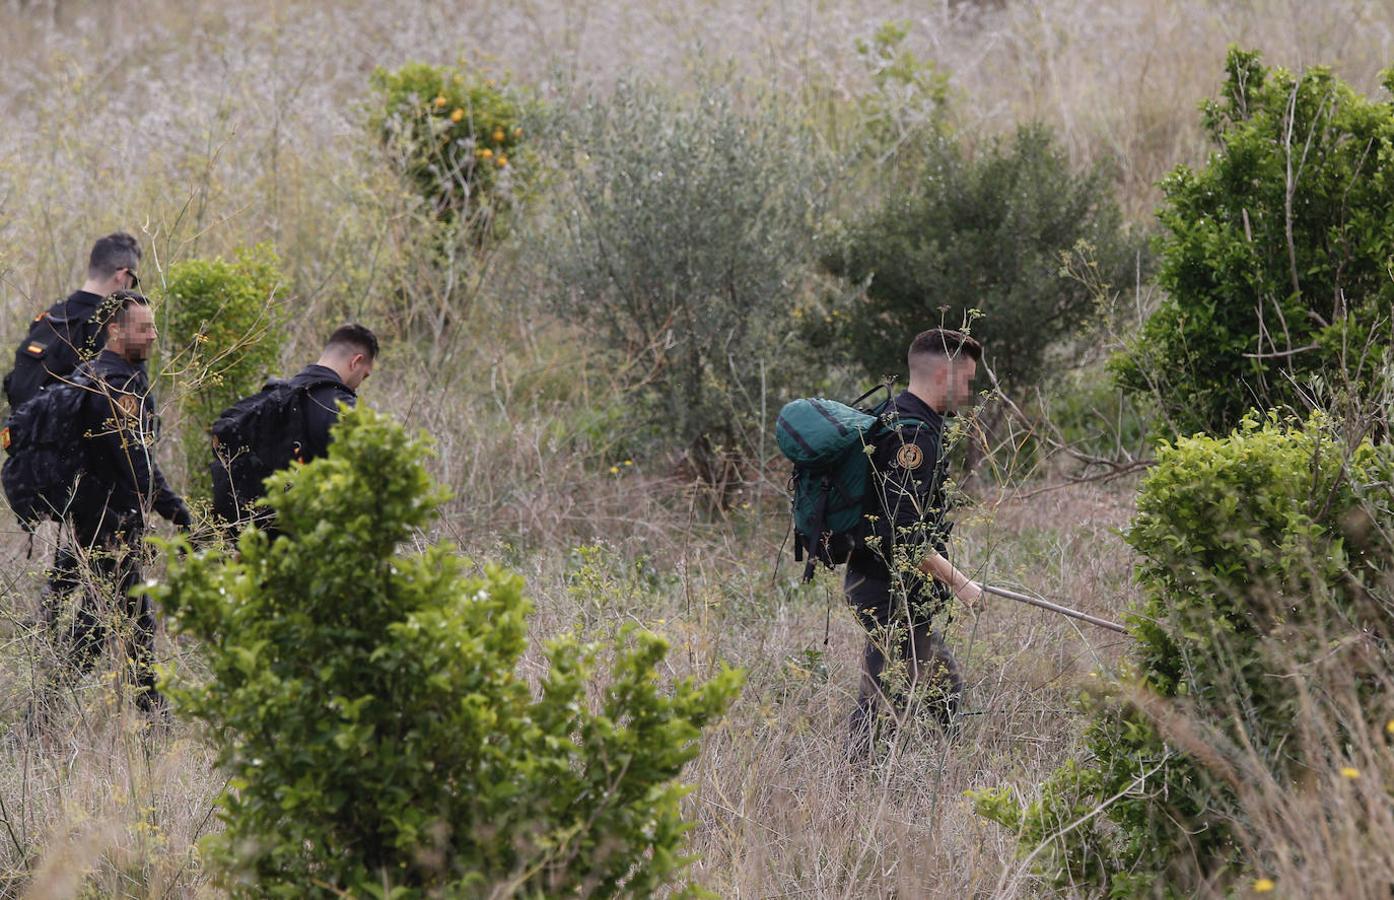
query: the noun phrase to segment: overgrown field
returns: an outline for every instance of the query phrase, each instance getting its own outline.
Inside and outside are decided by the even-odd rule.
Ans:
[[[1320,896],[1386,896],[1394,871],[1386,724],[1394,729],[1387,674],[1349,662],[1350,696],[1328,690],[1352,646],[1384,652],[1389,536],[1376,446],[1387,439],[1387,285],[1369,259],[1364,330],[1311,332],[1325,354],[1282,401],[1325,410],[1312,481],[1337,457],[1329,497],[1350,480],[1355,496],[1269,527],[1268,489],[1287,503],[1306,456],[1248,482],[1223,482],[1224,450],[1188,449],[1142,503],[1180,498],[1189,467],[1254,500],[1254,537],[1206,532],[1242,503],[1206,507],[1202,480],[1175,528],[1226,578],[1176,585],[1160,574],[1163,538],[1124,537],[1170,421],[1200,409],[1280,405],[1258,388],[1225,406],[1196,375],[1181,394],[1157,397],[1186,367],[1135,342],[1167,297],[1187,299],[1186,264],[1233,258],[1267,232],[1280,291],[1302,248],[1250,204],[1217,253],[1158,250],[1158,205],[1204,204],[1163,179],[1180,164],[1202,169],[1218,147],[1199,104],[1223,98],[1230,44],[1298,73],[1318,64],[1381,106],[1354,116],[1378,143],[1389,106],[1379,72],[1394,61],[1394,7],[1375,2],[983,0],[785,4],[522,0],[506,4],[227,1],[224,5],[0,0],[0,348],[14,345],[39,310],[77,288],[92,239],[123,228],[142,240],[141,281],[163,311],[154,382],[165,424],[159,455],[175,486],[198,496],[203,425],[238,387],[309,363],[334,325],[361,320],[385,340],[362,401],[432,440],[428,471],[451,495],[413,546],[452,542],[474,574],[496,565],[521,573],[534,606],[519,675],[534,688],[548,675],[545,642],[564,635],[605,643],[632,625],[668,639],[662,682],[742,667],[746,686],[684,771],[692,880],[721,897],[1094,896],[1177,892]],[[864,638],[830,571],[803,586],[788,546],[787,465],[773,444],[772,417],[785,400],[816,393],[848,400],[877,379],[919,328],[966,323],[987,340],[992,371],[953,457],[962,495],[953,555],[979,581],[1028,591],[1115,621],[1147,608],[1156,658],[1130,656],[1135,640],[998,598],[945,624],[968,681],[960,735],[910,727],[872,768],[849,769],[844,749]],[[0,896],[184,897],[218,893],[198,839],[221,829],[215,800],[230,782],[207,735],[185,719],[153,737],[119,691],[115,656],[56,701],[40,687],[53,656],[40,625],[40,591],[57,536],[50,525],[32,541],[6,516],[0,525]],[[1294,700],[1291,745],[1255,728],[1252,695],[1219,693],[1223,714],[1166,716],[1128,692],[1172,664],[1151,624],[1170,595],[1195,602],[1169,639],[1203,630],[1195,621],[1237,622],[1216,652],[1241,654],[1243,609],[1331,601],[1338,615],[1278,651]],[[1060,771],[1124,763],[1097,752],[1105,695],[1151,713],[1118,715],[1141,770],[1189,753],[1207,775],[1143,778],[1112,798],[1109,781],[1068,783]],[[1115,849],[1176,812],[1176,863],[1169,869]],[[1223,847],[1197,863],[1188,828],[1214,773],[1224,799],[1206,826]],[[207,675],[199,641],[162,633],[161,657],[177,670]],[[1306,293],[1326,298],[1353,266],[1302,259]],[[1296,349],[1234,337],[1239,374]],[[1366,184],[1365,157],[1333,139],[1329,158],[1357,158],[1339,175]],[[1135,819],[1090,831],[1123,796],[1139,802]],[[1135,359],[1130,389],[1114,384],[1122,348]],[[1209,686],[1256,670],[1237,654]],[[1289,582],[1250,568],[1277,558]],[[198,291],[206,265],[223,293]],[[1275,444],[1307,434],[1290,422]]]

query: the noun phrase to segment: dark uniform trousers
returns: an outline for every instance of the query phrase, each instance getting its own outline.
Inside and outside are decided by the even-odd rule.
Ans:
[[[850,554],[845,583],[846,597],[867,634],[858,701],[850,720],[849,754],[856,758],[868,753],[879,712],[888,708],[901,722],[912,716],[931,718],[946,727],[953,725],[963,687],[960,671],[941,634],[931,627],[932,618],[944,609],[950,597],[946,588],[928,577],[896,571],[906,560],[920,557],[919,548],[935,547],[942,554],[950,526],[944,521],[947,505],[944,490],[946,460],[941,452],[943,417],[921,398],[905,390],[879,413],[900,425],[880,432],[871,454],[874,519],[867,540]]]
[[[946,728],[953,727],[964,688],[959,665],[950,652],[941,633],[931,627],[933,614],[944,606],[942,597],[922,598],[887,581],[849,568],[844,585],[847,599],[867,633],[857,705],[850,716],[849,753],[854,756],[864,756],[869,751],[878,711],[889,708],[899,718],[915,715],[928,715]],[[904,671],[888,681],[885,677],[888,663],[903,663]]]
[[[44,598],[45,612],[60,653],[68,661],[61,678],[70,678],[90,670],[107,639],[115,632],[124,646],[125,674],[137,687],[137,704],[146,711],[163,712],[163,700],[156,689],[154,662],[156,623],[150,598],[128,596],[141,577],[140,563],[147,505],[180,527],[189,527],[192,518],[185,504],[168,486],[151,450],[159,426],[143,365],[104,350],[80,370],[94,382],[84,414],[89,428],[83,447],[73,449],[84,454],[84,473],[76,484],[67,519],[71,539],[57,553]]]
[[[61,657],[67,660],[66,676],[79,677],[91,669],[113,631],[120,641],[125,661],[124,676],[137,688],[136,703],[143,711],[157,711],[163,706],[154,671],[156,620],[149,596],[128,596],[141,577],[140,560],[143,532],[139,515],[117,517],[107,511],[108,521],[84,522],[80,518],[70,521],[71,536],[57,551],[44,596],[44,615]]]

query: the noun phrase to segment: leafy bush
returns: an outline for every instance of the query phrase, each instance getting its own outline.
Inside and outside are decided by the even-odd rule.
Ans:
[[[1012,141],[995,144],[978,158],[970,158],[952,138],[938,138],[917,181],[907,193],[895,195],[863,221],[850,226],[840,247],[823,259],[830,272],[866,289],[860,297],[811,326],[822,342],[839,345],[873,377],[905,370],[904,351],[914,334],[942,322],[957,327],[982,311],[972,330],[986,345],[992,366],[1005,384],[1027,384],[1042,373],[1050,347],[1069,339],[1095,308],[1092,292],[1076,280],[1061,277],[1062,255],[1081,242],[1090,243],[1104,279],[1114,284],[1133,282],[1136,253],[1102,173],[1075,174],[1044,125],[1019,129]]]
[[[813,240],[823,190],[808,135],[765,105],[740,99],[730,86],[706,85],[692,102],[679,103],[646,84],[625,82],[604,100],[593,99],[563,127],[556,151],[564,174],[556,226],[546,240],[551,305],[564,317],[596,335],[613,358],[617,381],[642,401],[636,406],[689,454],[698,475],[710,483],[721,483],[725,453],[745,451],[768,425],[760,416],[763,396],[774,390],[792,365],[790,311]]]
[[[861,152],[876,155],[878,164],[862,174],[871,176],[863,188],[879,192],[875,196],[883,196],[906,187],[901,177],[902,170],[916,172],[925,161],[925,155],[945,132],[945,117],[949,102],[950,78],[933,60],[922,57],[906,44],[911,30],[908,22],[888,22],[881,25],[870,38],[856,40],[855,48],[871,83],[870,89],[855,100],[857,115],[851,117],[857,132],[854,144],[861,143]]]
[[[1344,660],[1341,679],[1369,697],[1381,683],[1370,675],[1388,669],[1389,608],[1376,598],[1394,556],[1382,537],[1394,522],[1386,494],[1394,453],[1365,444],[1349,456],[1323,419],[1285,423],[1272,416],[1262,423],[1250,417],[1229,438],[1192,437],[1161,448],[1156,467],[1145,480],[1127,540],[1143,557],[1137,575],[1146,600],[1130,629],[1137,642],[1130,665],[1110,688],[1083,699],[1092,720],[1087,732],[1088,762],[1069,761],[1042,786],[1040,800],[1022,808],[1007,788],[977,794],[979,812],[1018,831],[1021,844],[1060,885],[1093,884],[1121,897],[1154,893],[1161,884],[1175,896],[1189,896],[1236,876],[1247,827],[1239,794],[1262,773],[1285,785],[1328,760],[1313,759],[1298,740],[1299,695],[1293,677],[1317,684],[1325,666],[1339,654]]]
[[[210,489],[206,467],[210,454],[207,431],[222,409],[258,389],[277,364],[284,339],[284,324],[289,314],[283,303],[290,290],[276,254],[268,243],[238,250],[231,259],[187,260],[171,265],[168,272],[159,323],[170,355],[163,372],[174,380],[184,421],[182,440],[191,497],[207,497]]]
[[[167,583],[154,589],[177,631],[202,640],[210,674],[205,684],[176,676],[171,692],[180,710],[206,723],[219,747],[219,762],[232,776],[221,803],[226,832],[209,838],[205,849],[227,889],[259,896],[387,896],[517,894],[528,896],[647,894],[681,877],[684,824],[678,805],[684,789],[672,780],[697,752],[700,729],[719,718],[739,688],[740,674],[728,669],[700,686],[689,678],[661,691],[655,671],[667,646],[652,633],[632,632],[617,646],[582,646],[563,638],[548,645],[549,666],[535,697],[516,669],[528,642],[521,578],[493,568],[469,577],[466,562],[442,544],[405,556],[395,548],[430,521],[440,497],[423,469],[424,448],[395,425],[362,406],[343,415],[328,457],[294,470],[289,491],[269,498],[286,536],[270,542],[262,532],[244,531],[235,558],[211,550],[172,558]]]
[[[369,122],[414,188],[440,218],[454,222],[468,222],[481,236],[492,222],[501,201],[509,195],[512,175],[520,159],[523,140],[522,107],[508,91],[473,70],[412,63],[394,71],[375,69],[371,81],[379,102]]]
[[[1221,99],[1204,105],[1203,121],[1217,149],[1200,171],[1180,166],[1163,183],[1160,283],[1168,295],[1128,350],[1113,362],[1116,375],[1129,390],[1154,394],[1175,433],[1225,433],[1252,407],[1305,409],[1301,396],[1315,376],[1358,393],[1390,337],[1386,320],[1394,294],[1388,266],[1394,251],[1394,122],[1389,103],[1369,101],[1320,67],[1296,74],[1263,66],[1257,52],[1230,51]],[[1393,71],[1386,76],[1385,89],[1394,89]]]

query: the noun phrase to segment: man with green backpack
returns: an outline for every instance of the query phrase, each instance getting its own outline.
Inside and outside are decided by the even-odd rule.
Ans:
[[[856,761],[868,756],[877,709],[887,704],[905,714],[913,704],[948,728],[954,721],[963,687],[958,665],[931,621],[953,596],[972,604],[980,603],[983,589],[945,559],[949,531],[944,488],[946,462],[942,447],[944,418],[972,400],[972,381],[983,352],[980,343],[960,332],[936,328],[917,335],[907,352],[910,377],[908,389],[867,411],[820,399],[796,400],[780,411],[776,434],[782,450],[794,462],[796,559],[808,559],[804,577],[811,579],[815,563],[847,565],[844,592],[868,635],[858,702],[850,721],[849,755]],[[889,662],[904,662],[893,687],[884,678]]]

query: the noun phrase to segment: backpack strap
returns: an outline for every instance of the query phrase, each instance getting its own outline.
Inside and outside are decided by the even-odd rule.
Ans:
[[[313,391],[319,388],[329,386],[337,387],[349,390],[339,379],[319,378],[300,385],[294,386],[294,390],[300,393],[303,398],[300,409],[300,421],[302,437],[308,434],[309,428],[309,402]],[[302,441],[295,441],[295,453],[297,461],[304,463],[304,450]]]
[[[831,475],[823,474],[812,518],[812,534],[807,537],[810,541],[815,543],[823,539],[823,535],[827,530],[826,524],[828,503],[832,488]],[[808,548],[808,554],[802,579],[806,583],[812,581],[815,573],[817,556],[816,545]]]
[[[324,386],[337,386],[349,390],[343,382],[337,379],[332,379],[327,378],[318,378],[307,382],[301,385],[294,385],[289,379],[282,383],[299,391],[309,392]]]
[[[861,409],[860,404],[879,392],[884,391],[886,395],[885,399],[870,410],[871,414],[879,415],[893,400],[892,389],[896,381],[895,376],[888,376],[885,381],[872,387],[848,404],[855,409]]]

